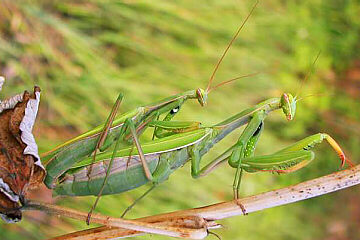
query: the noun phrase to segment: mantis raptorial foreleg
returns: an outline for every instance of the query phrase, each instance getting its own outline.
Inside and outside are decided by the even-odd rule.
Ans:
[[[261,133],[263,126],[262,120],[257,127],[248,125],[250,133],[254,129],[253,134],[246,143],[239,146],[239,149],[235,148],[232,153],[239,151],[243,154],[239,154],[234,157],[234,154],[229,158],[229,164],[233,167],[237,167],[237,174],[234,181],[234,190],[235,198],[237,201],[241,178],[241,174],[244,169],[250,172],[257,171],[267,171],[279,173],[288,173],[296,171],[304,167],[308,164],[315,158],[315,153],[309,150],[324,140],[327,140],[331,146],[337,153],[342,161],[341,166],[344,166],[346,161],[351,167],[353,165],[350,160],[346,159],[344,154],[338,144],[328,134],[320,133],[310,136],[296,143],[273,154],[264,156],[252,157],[255,147]],[[272,164],[272,166],[267,166],[267,164]],[[259,166],[255,166],[257,162]],[[238,172],[240,168],[240,175]]]
[[[176,114],[180,109],[180,106],[177,107],[173,109],[166,115],[162,121],[168,122],[166,121],[171,121]],[[160,127],[155,126],[154,129],[153,137],[161,137],[161,135],[163,131],[164,130]],[[157,119],[158,121],[158,118]]]
[[[200,122],[190,121],[171,121],[168,119],[166,119],[162,121],[155,120],[157,121],[152,121],[149,125],[155,128],[154,132],[154,136],[158,138],[162,138],[173,135],[178,133],[187,132],[198,129],[202,126]]]
[[[263,121],[266,115],[264,111],[260,111],[255,113],[241,135],[240,136],[238,141],[235,145],[234,149],[230,157],[230,161],[238,163],[233,185],[234,197],[237,200],[239,197],[239,191],[242,173],[241,162],[242,159],[253,155],[254,151],[260,135],[263,128]]]

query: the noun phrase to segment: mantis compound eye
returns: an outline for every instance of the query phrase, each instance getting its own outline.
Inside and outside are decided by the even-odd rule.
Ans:
[[[207,103],[207,95],[204,90],[203,90],[199,88],[196,91],[196,96],[201,106],[205,106]]]
[[[173,115],[177,113],[179,111],[180,107],[178,106],[174,108],[170,111],[171,116],[172,115]]]
[[[296,100],[292,95],[288,93],[285,93],[281,96],[280,105],[288,121],[292,120],[294,118],[296,110]]]

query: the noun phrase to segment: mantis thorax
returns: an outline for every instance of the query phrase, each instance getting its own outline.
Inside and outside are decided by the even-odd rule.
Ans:
[[[283,111],[286,116],[287,120],[289,121],[293,119],[295,115],[296,109],[296,101],[297,103],[296,97],[293,97],[292,94],[288,93],[283,93],[280,99],[280,109],[281,107]]]

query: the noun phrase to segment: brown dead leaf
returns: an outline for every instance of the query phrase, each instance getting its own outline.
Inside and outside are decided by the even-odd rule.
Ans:
[[[38,187],[42,183],[45,176],[45,171],[39,163],[40,159],[36,156],[29,154],[24,154],[25,148],[29,146],[23,142],[22,137],[24,133],[20,130],[20,126],[25,116],[25,112],[29,110],[28,102],[32,99],[36,99],[36,93],[41,91],[39,87],[35,87],[32,94],[25,90],[22,96],[22,101],[17,102],[14,107],[3,110],[0,114],[0,193],[0,213],[5,215],[5,220],[15,221],[21,219],[21,213],[19,210],[19,203],[24,204],[28,190]],[[11,99],[2,102],[10,101]],[[30,125],[30,130],[33,128]]]

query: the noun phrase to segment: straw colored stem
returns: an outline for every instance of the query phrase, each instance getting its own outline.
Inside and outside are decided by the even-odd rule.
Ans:
[[[356,185],[360,183],[360,164],[355,167],[337,172],[321,177],[294,185],[260,194],[243,198],[239,200],[248,213],[295,202],[315,197],[333,192]],[[137,219],[135,221],[160,224],[164,226],[171,226],[174,220],[192,216],[193,217],[198,217],[207,221],[208,229],[218,225],[212,221],[244,214],[241,209],[234,201],[229,201],[199,208],[184,210]],[[109,239],[117,237],[128,237],[142,234],[141,232],[119,228],[113,228],[105,226],[66,235],[54,239],[80,240]]]
[[[156,224],[139,221],[122,219],[123,218],[115,218],[98,214],[92,214],[91,222],[108,226],[128,229],[139,232],[144,232],[183,238],[194,239],[201,239],[207,236],[207,223],[202,218],[191,216],[179,218],[171,223],[165,224]],[[85,222],[88,214],[83,212],[55,205],[31,201],[23,207],[23,210],[38,210],[46,212],[50,214],[80,220]],[[81,238],[85,240],[90,238]]]

